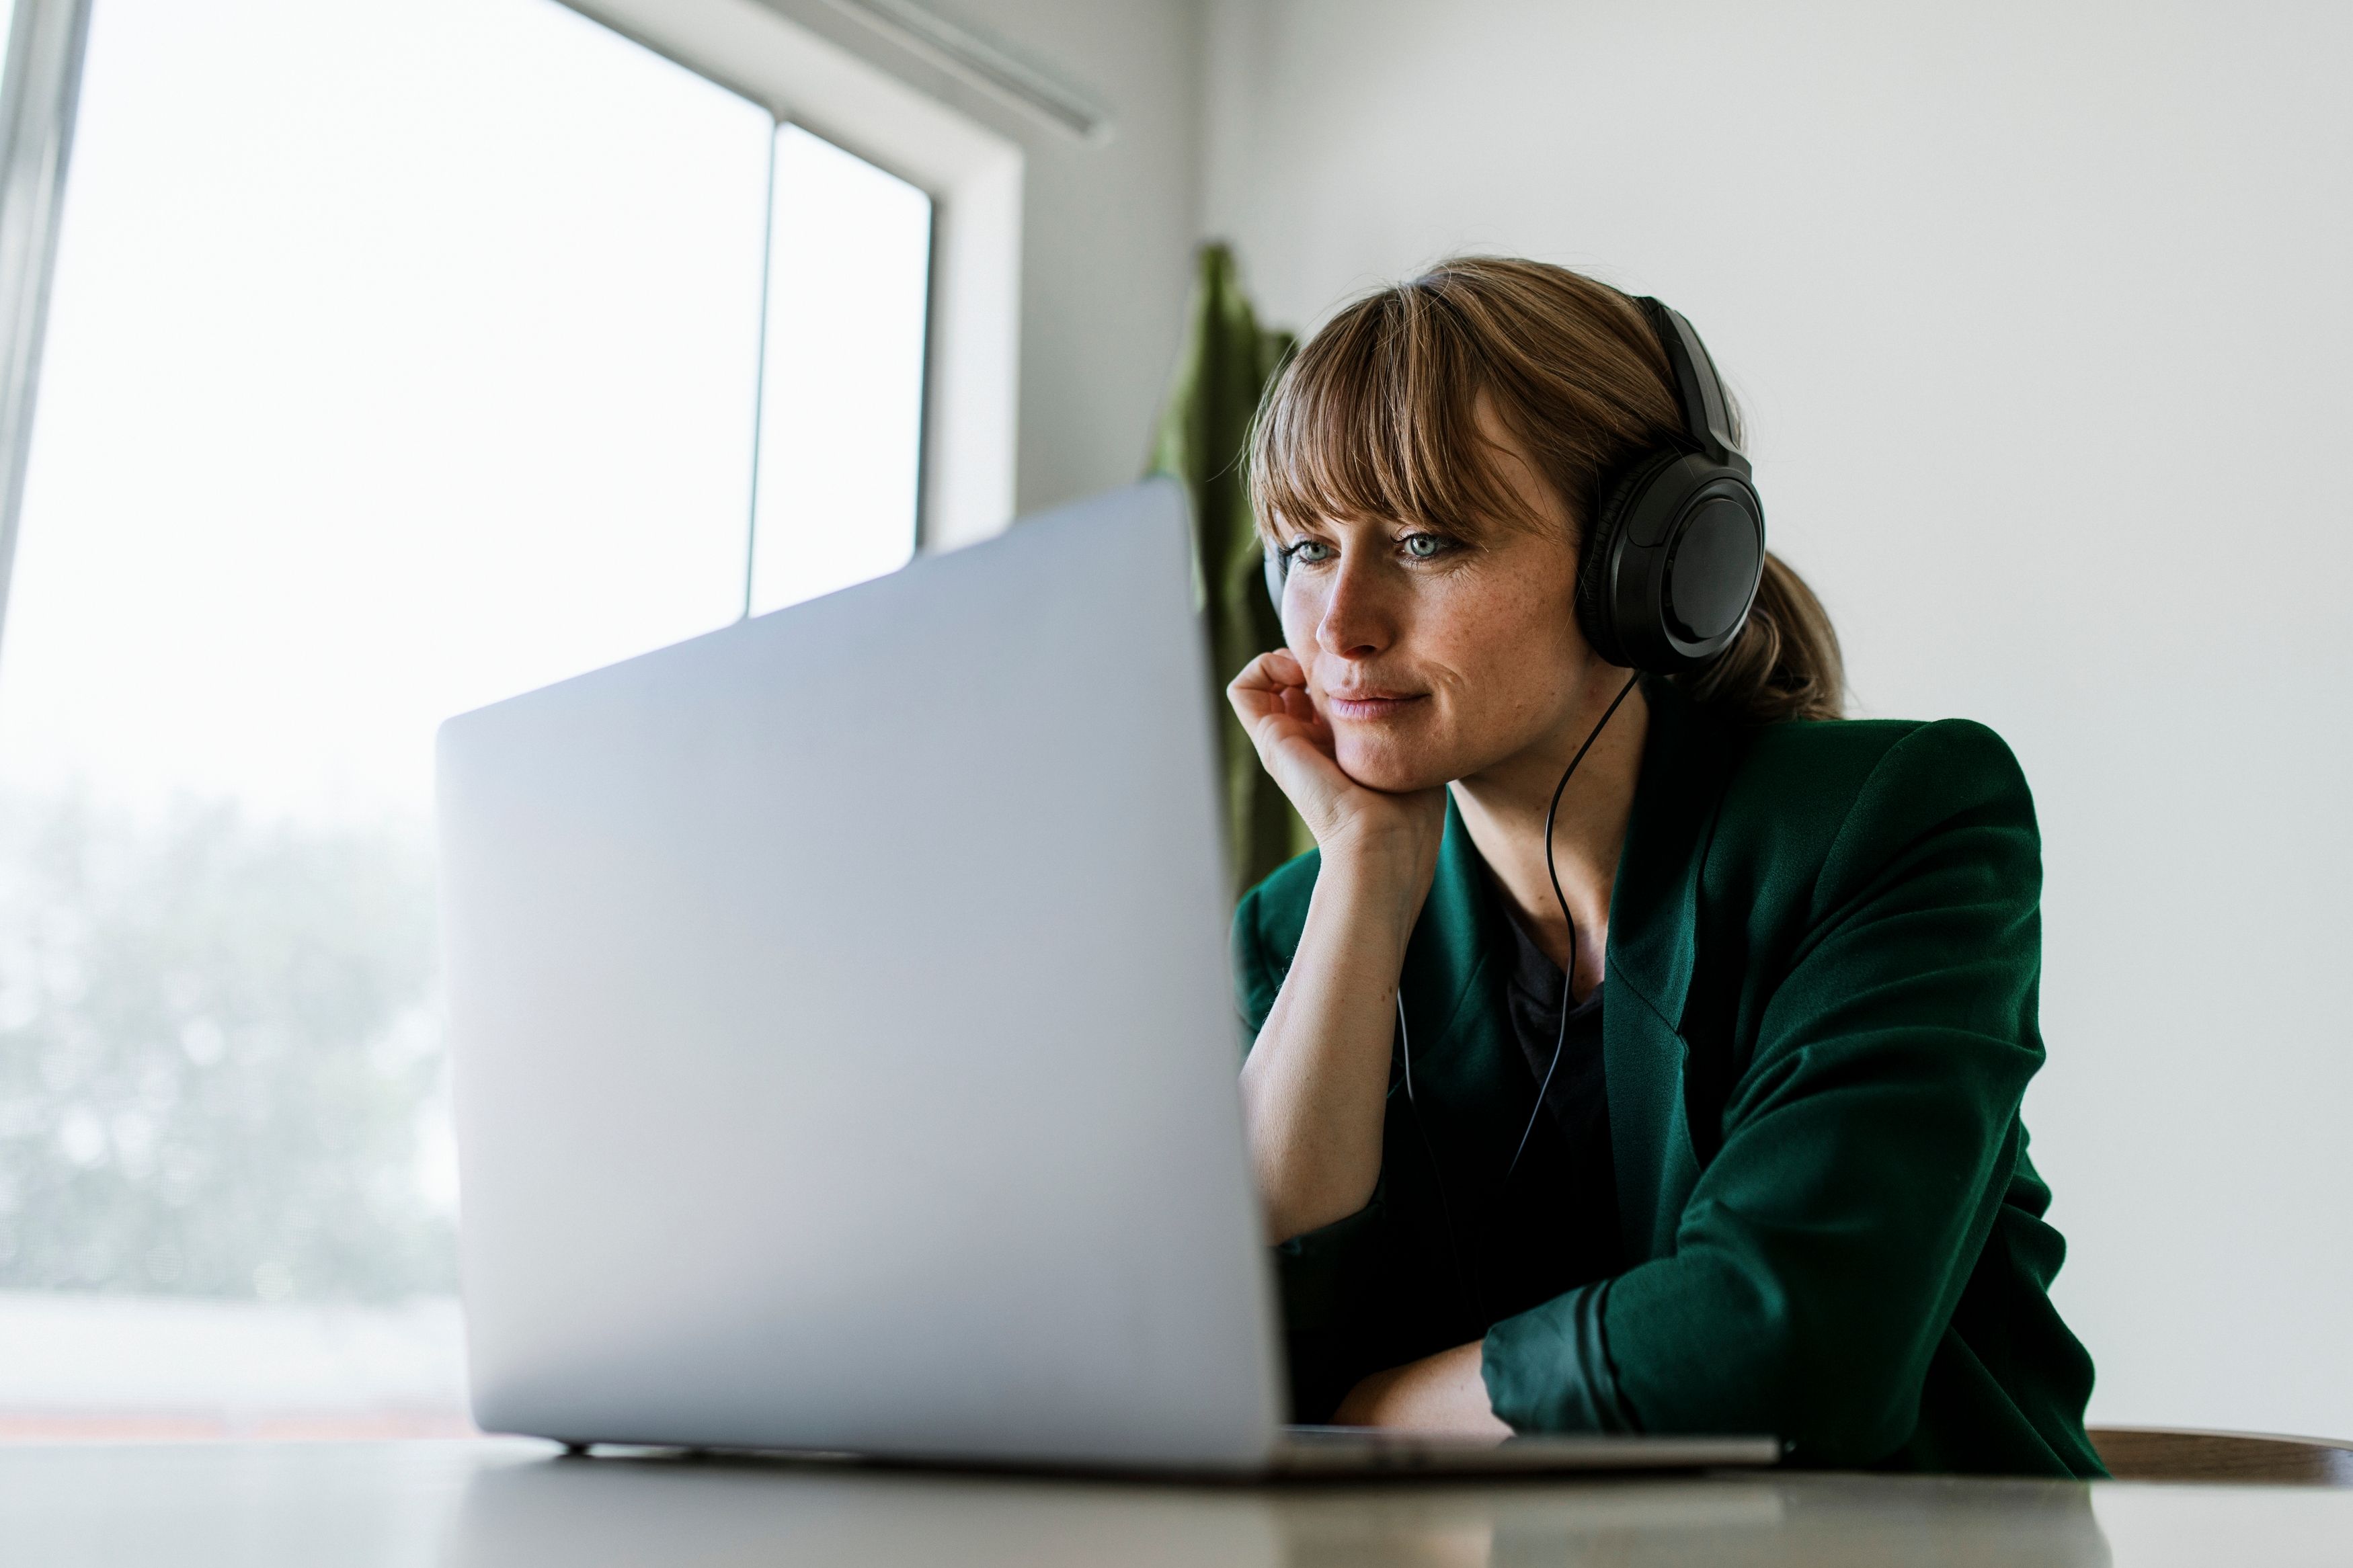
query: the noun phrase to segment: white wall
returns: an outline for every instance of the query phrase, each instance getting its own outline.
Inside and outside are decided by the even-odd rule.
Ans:
[[[2353,1435],[2353,1193],[2343,1132],[2353,1109],[2353,491],[2344,476],[2353,408],[2353,125],[2342,85],[2353,62],[2353,9],[2317,4],[2000,4],[1896,7],[1830,0],[1635,5],[1550,0],[1210,0],[1205,201],[1210,229],[1234,237],[1268,318],[1308,326],[1346,293],[1459,248],[1558,259],[1670,300],[1694,318],[1746,401],[1776,546],[1822,591],[1844,637],[1863,712],[1982,718],[2010,739],[2037,790],[2047,851],[2046,1068],[2027,1110],[2072,1253],[2057,1297],[2098,1363],[2097,1418]]]

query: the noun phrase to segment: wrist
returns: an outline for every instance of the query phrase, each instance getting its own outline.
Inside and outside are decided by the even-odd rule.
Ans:
[[[1324,865],[1339,867],[1367,879],[1392,878],[1409,879],[1429,875],[1444,833],[1444,816],[1441,811],[1427,819],[1360,818],[1318,840]]]
[[[1434,867],[1434,855],[1416,854],[1410,846],[1390,843],[1344,842],[1323,847],[1313,901],[1348,912],[1347,923],[1359,929],[1368,921],[1394,941],[1399,956],[1427,894]]]

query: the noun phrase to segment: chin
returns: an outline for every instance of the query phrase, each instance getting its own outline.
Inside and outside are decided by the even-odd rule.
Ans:
[[[1428,753],[1423,748],[1398,744],[1393,737],[1350,736],[1345,732],[1335,736],[1335,759],[1343,772],[1362,785],[1385,792],[1403,794],[1442,785],[1455,775],[1447,770],[1442,760]]]

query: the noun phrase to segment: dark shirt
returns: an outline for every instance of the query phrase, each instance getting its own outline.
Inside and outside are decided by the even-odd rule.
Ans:
[[[1412,1160],[1435,1174],[1432,1203],[1399,1202],[1388,1217],[1394,1244],[1438,1285],[1451,1321],[1426,1331],[1449,1344],[1480,1337],[1491,1326],[1575,1288],[1610,1277],[1627,1265],[1618,1219],[1604,1064],[1603,988],[1596,984],[1563,1022],[1564,976],[1508,910],[1499,886],[1486,876],[1493,994],[1509,1031],[1491,1070],[1509,1086],[1508,1130],[1467,1126],[1429,1089],[1426,1058],[1421,1095],[1404,1096],[1407,1043],[1400,1036],[1392,1058],[1391,1100],[1414,1126]],[[1388,1351],[1405,1358],[1428,1352],[1419,1344]],[[1541,1084],[1545,1112],[1535,1113]]]
[[[1510,912],[1490,878],[1499,951],[1491,955],[1503,977],[1506,1018],[1526,1076],[1511,1143],[1525,1130],[1526,1146],[1495,1201],[1494,1213],[1477,1226],[1484,1315],[1490,1324],[1582,1284],[1608,1278],[1624,1268],[1609,1137],[1603,1045],[1603,988],[1597,984],[1569,1013],[1563,1034],[1564,975]],[[1542,1115],[1535,1114],[1537,1089],[1549,1071]],[[1513,1150],[1497,1150],[1498,1162],[1508,1165]]]

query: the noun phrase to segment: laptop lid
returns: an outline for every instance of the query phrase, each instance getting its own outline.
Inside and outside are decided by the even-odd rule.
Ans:
[[[476,1420],[485,1428],[567,1439],[853,1450],[892,1456],[1222,1468],[1262,1463],[1280,1419],[1274,1315],[1241,1142],[1209,699],[1182,492],[1163,480],[1087,501],[890,576],[450,720],[440,731],[438,783],[448,994],[463,1198],[462,1267]]]

